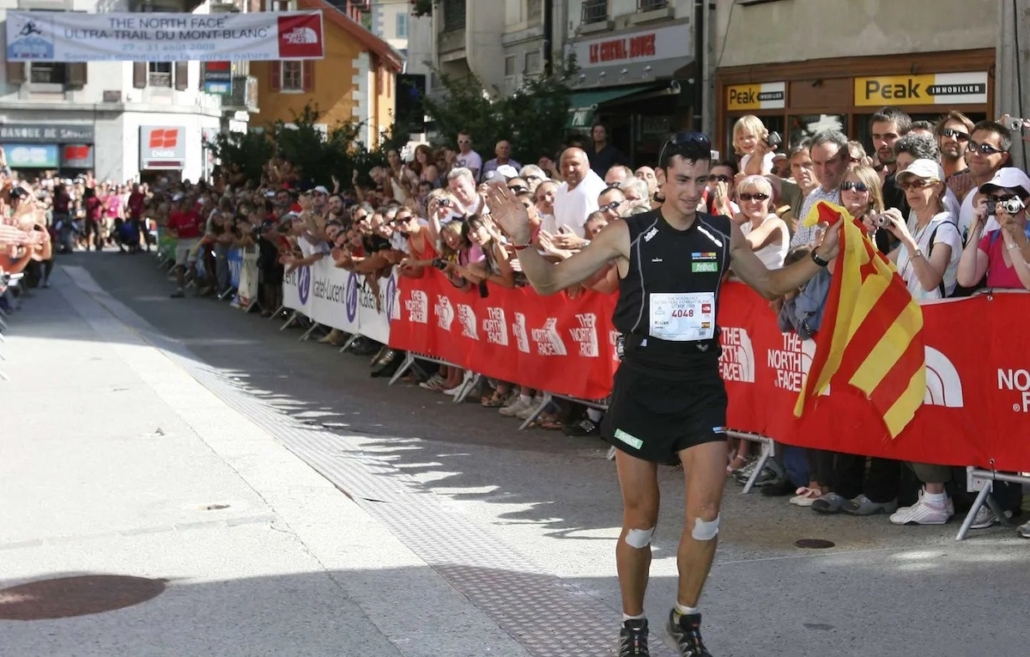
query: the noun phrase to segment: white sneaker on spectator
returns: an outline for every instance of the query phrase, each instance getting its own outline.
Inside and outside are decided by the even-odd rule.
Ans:
[[[1030,520],[1017,528],[1017,533],[1020,537],[1030,539]]]
[[[520,396],[516,395],[513,402],[500,408],[499,412],[502,416],[509,417],[517,417],[520,412],[532,407],[532,404],[523,400]]]
[[[462,390],[465,386],[464,382],[453,388],[442,390],[442,394],[449,396],[457,396]]]
[[[523,410],[516,414],[517,419],[525,420],[529,419],[534,413],[539,406],[542,401],[538,399],[534,399],[531,403],[526,406]]]
[[[984,529],[1001,522],[999,518],[990,507],[988,504],[984,504],[977,513],[970,527],[972,529]],[[1005,511],[1004,514],[1007,519],[1011,517],[1011,512]]]
[[[899,525],[913,524],[926,525],[941,525],[946,523],[954,513],[953,507],[950,498],[943,505],[936,505],[927,501],[924,491],[920,491],[918,501],[914,506],[900,508],[890,516],[890,522]]]

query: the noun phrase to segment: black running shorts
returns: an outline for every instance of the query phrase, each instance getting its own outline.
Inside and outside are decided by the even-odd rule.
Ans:
[[[727,394],[717,369],[690,380],[672,380],[649,375],[645,369],[628,365],[624,360],[615,375],[611,403],[602,421],[601,432],[604,439],[618,449],[638,458],[657,463],[675,462],[678,452],[696,445],[725,440]]]

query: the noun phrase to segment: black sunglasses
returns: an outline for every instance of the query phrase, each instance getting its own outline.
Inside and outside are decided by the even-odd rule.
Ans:
[[[994,147],[986,143],[980,143],[970,140],[969,143],[969,149],[977,151],[984,155],[991,155],[1005,152],[1002,150]]]
[[[948,128],[945,128],[940,131],[940,136],[953,138],[958,141],[963,142],[970,140],[970,134],[962,131]]]
[[[528,187],[520,185],[514,185],[508,187],[509,190],[517,194],[523,192],[528,191]]]
[[[599,208],[600,211],[613,211],[617,210],[619,206],[624,202],[622,201],[613,201]]]
[[[841,185],[841,191],[846,191],[853,190],[864,193],[869,191],[869,187],[862,182],[854,181],[844,181]]]
[[[769,199],[771,197],[767,194],[761,193],[756,193],[752,194],[748,193],[739,194],[739,198],[744,201],[749,201],[756,200],[761,201]]]
[[[691,132],[681,132],[674,135],[667,141],[668,145],[679,147],[693,147],[710,151],[711,147],[710,141],[706,134],[698,132]]]

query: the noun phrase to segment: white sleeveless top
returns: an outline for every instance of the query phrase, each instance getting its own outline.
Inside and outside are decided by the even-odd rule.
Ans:
[[[767,269],[778,269],[783,267],[784,261],[789,249],[789,237],[786,230],[781,230],[779,243],[773,242],[755,251],[755,255],[760,259]],[[740,225],[741,232],[746,236],[752,231],[752,225],[750,221],[746,221]],[[769,215],[766,221],[777,218],[776,215]]]

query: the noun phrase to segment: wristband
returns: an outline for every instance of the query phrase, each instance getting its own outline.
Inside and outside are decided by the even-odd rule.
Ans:
[[[825,260],[819,256],[814,249],[811,253],[811,258],[814,263],[820,267],[827,267],[830,261]]]
[[[516,251],[521,251],[526,249],[530,247],[532,243],[528,243],[524,245],[513,245],[513,249]]]

